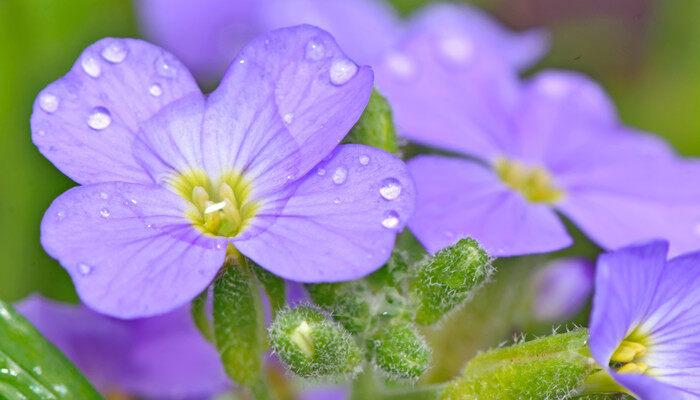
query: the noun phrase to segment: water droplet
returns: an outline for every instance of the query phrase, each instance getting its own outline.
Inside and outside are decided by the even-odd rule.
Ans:
[[[101,130],[106,128],[110,125],[112,121],[110,112],[104,107],[99,106],[94,108],[88,117],[87,122],[88,126],[93,129],[97,130]]]
[[[294,115],[293,113],[287,113],[283,115],[283,120],[288,124],[292,122]]]
[[[393,178],[389,178],[384,180],[381,187],[379,191],[382,197],[387,200],[395,200],[401,194],[402,187],[399,181]]]
[[[83,275],[87,275],[91,273],[93,269],[93,267],[87,264],[83,263],[79,263],[78,266],[78,271]]]
[[[177,70],[170,61],[166,59],[165,55],[161,55],[160,57],[156,59],[155,64],[155,68],[158,74],[164,77],[170,78],[174,78],[177,74]]]
[[[385,63],[390,70],[398,76],[405,78],[411,76],[415,71],[415,67],[412,61],[406,56],[400,53],[392,52],[387,55],[385,59]]]
[[[242,58],[239,60],[239,64],[245,64],[246,62],[247,61],[243,58]]]
[[[136,199],[132,198],[131,200],[130,198],[130,203],[134,205],[138,204],[138,201]]]
[[[442,53],[446,57],[451,61],[462,64],[469,62],[472,58],[475,52],[474,45],[472,41],[464,37],[449,37],[442,40],[439,46]]]
[[[58,109],[60,102],[57,96],[49,93],[45,93],[40,95],[39,100],[39,105],[42,110],[48,113],[53,113]]]
[[[320,60],[325,57],[325,50],[324,45],[316,41],[312,40],[307,43],[305,52],[306,58],[311,60],[316,61]]]
[[[342,167],[337,167],[332,176],[332,179],[335,184],[342,184],[346,181],[347,175],[347,169],[341,166]]]
[[[392,211],[387,211],[384,215],[384,217],[381,223],[384,227],[388,229],[392,229],[396,228],[399,224],[399,222],[400,222],[398,213],[396,211],[390,210]]]
[[[36,133],[40,136],[45,136],[46,134],[45,130],[40,130]]]
[[[317,173],[317,175],[322,176],[326,174],[326,170],[323,168],[318,168]]]
[[[154,227],[153,225],[149,223],[150,224],[146,224],[145,227],[148,229],[153,229]]]
[[[148,88],[150,94],[155,97],[158,97],[162,95],[162,88],[159,84],[155,83],[150,86],[149,89]]]
[[[370,157],[366,155],[360,155],[359,158],[359,163],[364,166],[367,165],[370,161]]]
[[[99,195],[100,199],[107,200],[109,197],[109,195],[105,192],[100,192]]]
[[[36,366],[32,368],[32,369],[35,374],[40,375],[43,373],[41,366]]]
[[[119,41],[114,41],[105,47],[104,47],[101,53],[102,57],[109,62],[115,64],[121,63],[126,58],[128,51]]]
[[[216,249],[221,249],[223,248],[223,244],[219,243],[218,242],[215,246]]]
[[[335,85],[343,85],[353,78],[357,72],[358,68],[356,64],[349,60],[345,59],[340,59],[333,62],[330,68],[330,78],[331,82]]]
[[[59,220],[63,220],[65,217],[66,216],[65,211],[61,210],[56,213],[56,215]]]
[[[341,202],[341,200],[339,199],[334,199],[333,202],[335,204],[340,204]]]
[[[101,68],[99,63],[97,59],[91,56],[87,55],[82,58],[81,63],[82,68],[87,74],[93,78],[99,77],[101,73]]]
[[[111,213],[108,209],[104,208],[102,208],[99,213],[100,213],[101,217],[106,218],[110,217]]]

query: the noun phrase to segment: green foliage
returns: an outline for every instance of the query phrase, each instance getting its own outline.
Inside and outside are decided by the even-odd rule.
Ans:
[[[374,363],[392,379],[416,379],[422,375],[429,366],[431,357],[430,349],[425,341],[411,324],[398,322],[386,325],[378,330],[369,343]]]
[[[264,289],[268,297],[273,316],[286,305],[286,292],[284,280],[260,267],[252,261],[248,260],[257,279]]]
[[[207,288],[191,302],[190,311],[195,325],[204,338],[208,341],[214,343],[214,334],[211,322],[207,312],[207,302],[208,300],[209,288]]]
[[[241,266],[227,264],[214,284],[213,314],[215,343],[227,374],[237,383],[252,388],[259,384],[262,368],[262,356],[266,346],[265,342],[263,312],[258,290],[254,282],[253,273]]]
[[[473,290],[481,286],[493,272],[490,258],[475,240],[469,238],[461,240],[455,244],[440,251],[432,258],[427,260],[417,271],[417,275],[411,283],[413,296],[418,304],[416,315],[416,320],[419,324],[428,325],[435,323],[450,311],[465,301]]]
[[[269,330],[270,341],[275,351],[287,367],[296,374],[303,377],[323,377],[336,376],[356,373],[362,358],[360,350],[353,338],[347,331],[315,309],[307,306],[302,306],[292,309],[284,309],[277,316]]]
[[[362,333],[370,327],[371,323],[370,305],[368,302],[369,295],[367,287],[363,281],[354,281],[352,282],[337,283],[315,284],[306,286],[311,297],[314,302],[328,311],[332,317],[347,329],[350,333],[355,334]]]
[[[466,366],[462,376],[453,381],[444,391],[441,398],[447,400],[492,399],[501,398],[531,400],[544,400],[565,398],[573,394],[595,367],[590,359],[586,345],[588,336],[587,330],[582,329],[567,333],[550,336],[504,348],[495,349],[479,355],[472,359]]]
[[[345,140],[346,143],[355,143],[369,145],[386,151],[392,153],[396,153],[398,149],[397,139],[393,122],[392,111],[386,99],[375,89],[372,92],[368,105],[359,120],[351,130]]]
[[[100,395],[70,362],[56,348],[43,338],[39,332],[25,319],[14,310],[10,305],[0,301],[0,398],[7,399],[57,400],[64,399],[102,399]]]

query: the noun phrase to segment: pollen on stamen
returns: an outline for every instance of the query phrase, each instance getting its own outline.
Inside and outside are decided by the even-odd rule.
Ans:
[[[533,203],[547,203],[552,204],[561,200],[564,196],[564,192],[554,184],[554,180],[550,173],[545,169],[540,167],[527,165],[519,161],[500,158],[494,162],[493,167],[497,175],[505,185],[518,192],[527,200]]]

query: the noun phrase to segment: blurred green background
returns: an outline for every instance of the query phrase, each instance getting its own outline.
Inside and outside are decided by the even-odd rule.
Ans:
[[[14,301],[36,290],[61,300],[75,300],[71,282],[60,266],[46,255],[39,244],[39,224],[43,213],[53,198],[74,184],[39,154],[30,141],[29,119],[33,100],[40,89],[66,72],[84,47],[103,36],[140,36],[131,2],[119,0],[0,0],[0,160],[3,173],[0,200],[0,299]],[[603,83],[617,103],[624,121],[633,126],[660,134],[666,138],[684,155],[700,155],[700,0],[485,0],[476,3],[492,12],[510,26],[521,28],[545,24],[553,33],[554,42],[552,51],[536,69],[551,67],[575,69],[586,72]],[[393,0],[404,15],[428,1],[422,0]]]

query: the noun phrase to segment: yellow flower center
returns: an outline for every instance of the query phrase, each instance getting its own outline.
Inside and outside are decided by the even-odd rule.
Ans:
[[[181,196],[190,202],[191,206],[186,213],[192,224],[206,234],[214,236],[234,237],[243,231],[258,211],[259,205],[250,199],[251,183],[240,174],[233,172],[226,173],[214,182],[201,170],[194,170],[179,175],[170,181],[171,187]]]
[[[509,187],[517,191],[527,200],[534,203],[555,203],[563,198],[564,192],[555,186],[553,179],[549,172],[543,168],[534,166],[529,166],[519,161],[500,158],[494,162],[493,166],[499,178]]]
[[[612,356],[610,366],[616,369],[618,373],[630,373],[643,374],[647,372],[649,367],[644,360],[649,346],[649,337],[635,330],[626,337],[620,344]]]

